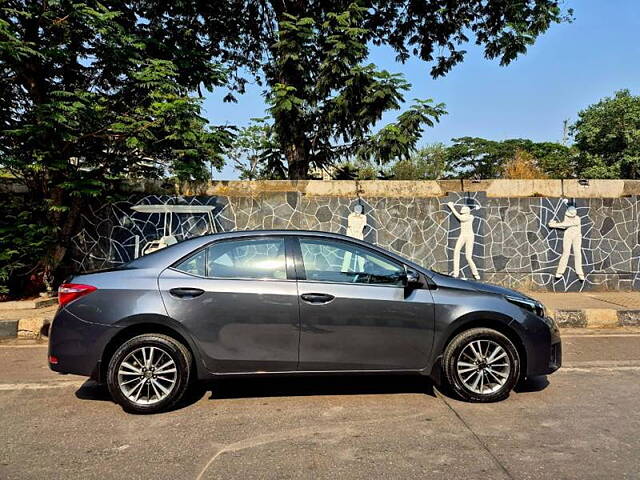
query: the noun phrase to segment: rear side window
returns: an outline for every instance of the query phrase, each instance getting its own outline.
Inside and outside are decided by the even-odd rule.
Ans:
[[[206,251],[202,250],[181,263],[175,267],[176,269],[186,273],[203,277],[206,276]]]
[[[210,246],[181,263],[175,268],[186,273],[213,278],[272,279],[286,279],[286,267],[284,239],[280,238],[268,238],[266,239],[247,239],[218,242]]]

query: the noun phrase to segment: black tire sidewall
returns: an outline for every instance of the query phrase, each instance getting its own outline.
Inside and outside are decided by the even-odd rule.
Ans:
[[[114,401],[122,406],[125,411],[132,413],[155,413],[169,409],[182,398],[189,385],[191,374],[191,365],[189,352],[183,346],[171,337],[155,334],[144,334],[132,338],[123,343],[114,353],[110,360],[107,373],[107,386]],[[140,405],[133,402],[124,395],[118,383],[118,371],[121,363],[129,353],[143,346],[154,346],[160,348],[168,354],[176,364],[177,372],[177,382],[170,394],[160,402],[150,405]]]
[[[498,331],[487,328],[475,328],[460,333],[448,344],[443,357],[443,362],[445,377],[449,386],[454,394],[462,400],[474,402],[493,402],[505,399],[518,382],[520,375],[520,358],[516,348],[510,339]],[[505,349],[511,365],[509,377],[503,386],[498,391],[488,394],[479,394],[468,389],[461,380],[456,367],[457,360],[462,350],[471,342],[477,340],[490,340],[495,342]]]

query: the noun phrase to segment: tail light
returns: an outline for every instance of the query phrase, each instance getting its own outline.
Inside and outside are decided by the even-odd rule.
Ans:
[[[58,292],[58,301],[60,308],[71,302],[98,289],[94,286],[82,284],[68,283],[64,283],[59,287]]]

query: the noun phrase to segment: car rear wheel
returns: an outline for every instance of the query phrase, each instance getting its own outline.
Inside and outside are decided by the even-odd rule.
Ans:
[[[107,385],[112,398],[126,410],[135,413],[154,413],[168,409],[177,403],[184,395],[188,387],[191,374],[191,354],[185,346],[169,336],[158,334],[144,334],[132,338],[123,343],[114,353],[109,363],[107,374]]]
[[[520,358],[517,350],[509,338],[495,330],[487,328],[475,328],[462,332],[453,338],[445,350],[443,358],[443,367],[446,380],[455,395],[466,401],[481,402],[499,401],[507,397],[518,381],[520,374]]]

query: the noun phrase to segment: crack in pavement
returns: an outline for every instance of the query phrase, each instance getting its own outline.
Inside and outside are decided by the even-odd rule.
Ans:
[[[481,448],[487,452],[494,462],[505,475],[509,479],[513,480],[515,478],[506,467],[490,449],[488,446],[471,427],[464,419],[453,407],[448,401],[445,396],[436,390],[436,398],[440,399],[463,425],[472,435]]]
[[[318,434],[348,434],[354,432],[353,427],[361,425],[367,425],[392,421],[405,420],[425,416],[422,412],[418,414],[386,417],[382,419],[351,421],[344,422],[340,427],[326,427],[322,428],[314,427],[307,427],[287,430],[265,434],[243,439],[229,444],[217,451],[209,460],[196,478],[196,480],[201,480],[209,468],[222,454],[230,452],[236,452],[260,446],[271,443]]]

